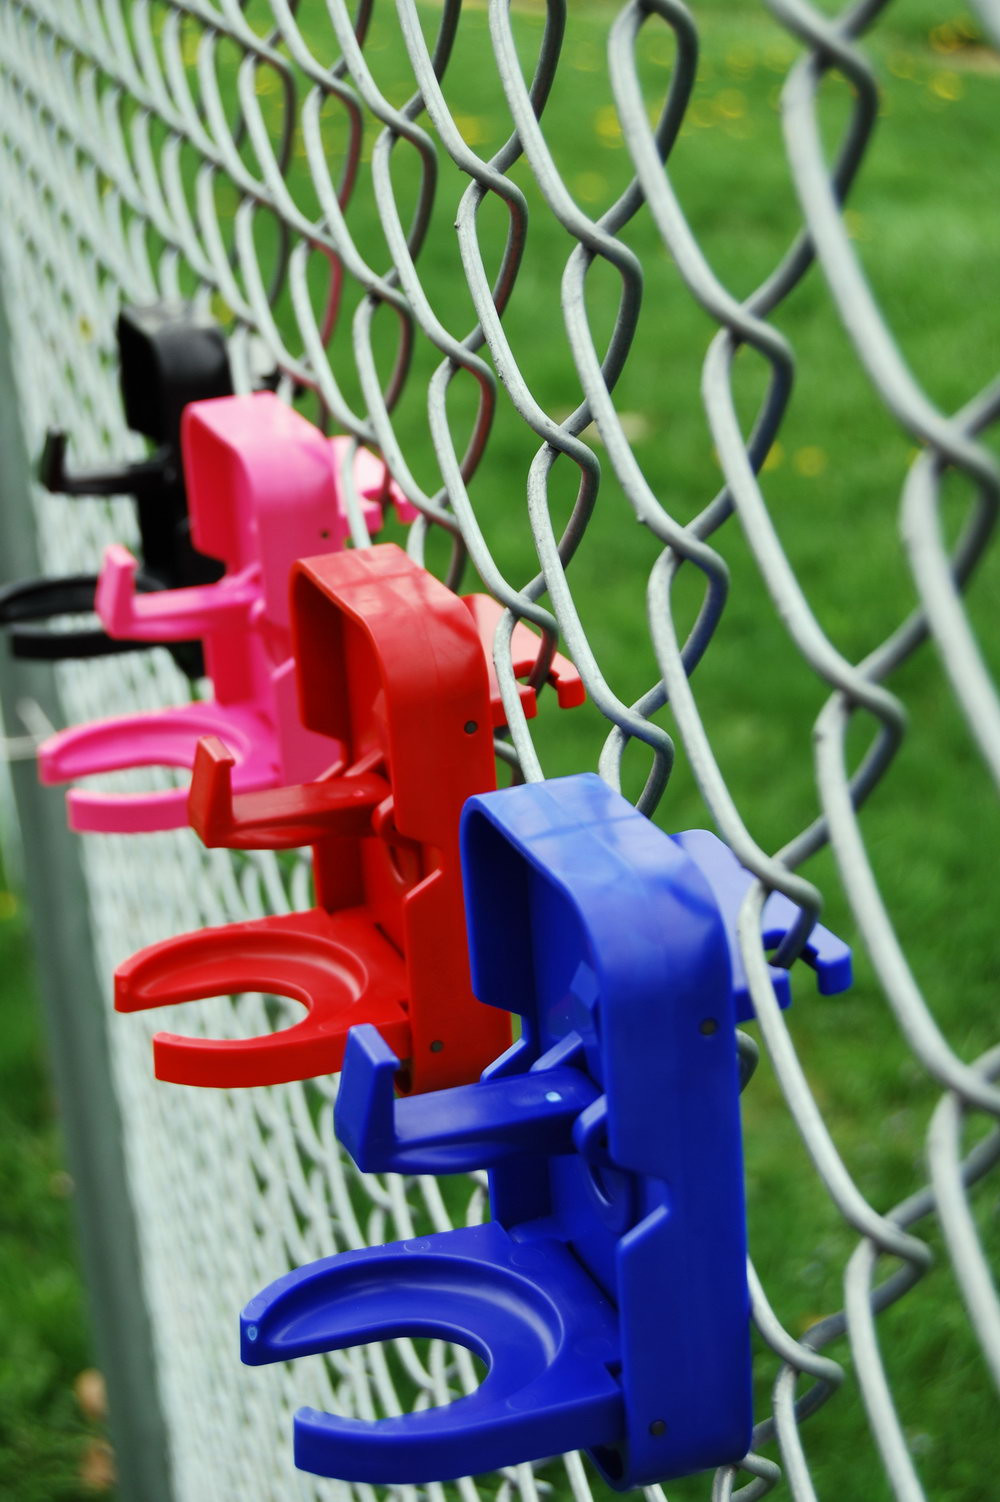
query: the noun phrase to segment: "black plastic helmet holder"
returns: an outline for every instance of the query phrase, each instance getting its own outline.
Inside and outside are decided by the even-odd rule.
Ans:
[[[233,384],[224,333],[214,321],[179,302],[122,309],[116,326],[123,405],[128,426],[155,445],[147,459],[107,469],[68,472],[65,466],[66,434],[57,430],[48,431],[39,466],[39,478],[49,491],[72,498],[130,495],[135,501],[140,539],[140,567],[136,586],[145,592],[209,583],[221,576],[222,564],[198,552],[192,545],[180,445],[181,416],[188,402],[233,394]],[[149,648],[150,642],[114,640],[100,627],[52,628],[48,623],[56,617],[93,611],[97,577],[96,573],[24,580],[0,590],[0,626],[7,626],[14,656],[39,660],[81,659]],[[184,672],[194,679],[203,673],[203,653],[198,642],[164,643]]]

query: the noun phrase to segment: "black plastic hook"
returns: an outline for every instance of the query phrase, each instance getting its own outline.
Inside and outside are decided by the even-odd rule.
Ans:
[[[93,609],[98,578],[97,574],[78,574],[49,579],[41,578],[29,579],[0,589],[0,624],[7,625],[14,655],[25,660],[50,661],[107,656],[135,650],[135,642],[111,638],[102,627],[52,628],[46,623],[57,617],[90,613]],[[137,576],[136,585],[140,591],[147,592],[154,587],[145,576]]]

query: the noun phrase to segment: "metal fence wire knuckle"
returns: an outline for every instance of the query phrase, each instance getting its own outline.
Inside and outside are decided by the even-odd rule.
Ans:
[[[447,1406],[373,1422],[304,1409],[295,1418],[295,1457],[300,1468],[347,1481],[380,1484],[440,1482],[584,1447],[612,1487],[623,1490],[738,1461],[748,1447],[752,1425],[749,1316],[736,1025],[747,1006],[734,965],[733,913],[752,880],[715,836],[698,831],[671,839],[596,776],[586,774],[469,798],[461,835],[472,982],[480,1002],[521,1018],[521,1037],[472,1084],[397,1100],[392,1083],[400,1060],[377,1029],[359,1025],[349,1036],[335,1112],[336,1135],[362,1170],[424,1174],[489,1169],[491,1223],[329,1257],[283,1277],[249,1303],[242,1316],[242,1359],[256,1365],[406,1335],[432,1335],[470,1347],[489,1364],[480,1388]],[[827,935],[840,969],[828,990],[849,983],[849,956]]]
[[[268,391],[188,404],[181,419],[183,459],[190,499],[192,538],[202,556],[217,561],[221,574],[215,581],[143,594],[135,589],[137,562],[120,544],[108,548],[97,586],[96,608],[111,637],[132,641],[194,641],[200,643],[213,698],[69,728],[44,742],[39,751],[40,776],[50,784],[106,772],[153,764],[192,769],[199,740],[208,734],[222,738],[233,757],[232,782],[239,793],[318,775],[336,756],[328,738],[305,729],[295,705],[288,594],[291,566],[301,555],[343,548],[349,527],[336,479],[336,450],[318,429]],[[187,823],[187,788],[120,794],[74,787],[68,795],[70,822],[79,831],[141,832],[180,827]],[[379,501],[364,498],[365,525],[376,531],[382,519]],[[364,483],[369,492],[377,483],[371,474]]]
[[[302,724],[327,747],[328,769],[310,781],[246,792],[235,790],[235,760],[220,739],[204,741],[199,748],[190,795],[190,821],[206,845],[248,849],[289,849],[311,843],[317,904],[310,910],[197,932],[152,946],[126,962],[116,973],[116,1007],[123,1012],[250,990],[289,997],[307,1007],[307,1017],[283,1031],[247,1040],[216,1041],[160,1035],[153,1041],[156,1076],[180,1083],[221,1086],[275,1083],[339,1071],[349,1028],[362,1021],[374,1025],[405,1064],[398,1087],[417,1092],[474,1079],[510,1040],[509,1020],[472,996],[465,946],[458,831],[462,804],[471,793],[495,787],[486,660],[473,622],[463,602],[391,543],[301,560],[292,576],[291,625]]]
[[[184,408],[191,402],[231,394],[233,386],[225,337],[214,321],[182,303],[159,303],[123,308],[116,324],[121,399],[128,428],[154,445],[149,458],[102,469],[71,471],[66,466],[67,434],[55,428],[47,432],[39,464],[39,480],[50,493],[74,497],[130,496],[135,504],[141,556],[136,588],[151,591],[208,583],[219,576],[219,564],[196,547],[191,537],[181,454],[181,425]],[[204,668],[198,643],[115,638],[106,628],[52,628],[44,623],[68,614],[93,612],[98,576],[74,575],[70,577],[24,581],[0,592],[0,624],[8,625],[11,648],[17,657],[47,660],[104,656],[154,644],[168,646],[182,669],[192,677],[200,676]]]

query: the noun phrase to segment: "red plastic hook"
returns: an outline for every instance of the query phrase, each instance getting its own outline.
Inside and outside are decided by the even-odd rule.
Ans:
[[[493,660],[493,641],[505,608],[490,596],[478,594],[462,597],[472,615],[487,658],[494,726],[500,727],[507,723]],[[554,652],[546,676],[546,682],[555,689],[559,708],[579,707],[585,700],[585,689],[578,671],[573,663],[560,653]],[[539,658],[542,645],[541,640],[522,620],[514,626],[510,645],[514,676],[521,679],[531,674]],[[518,683],[518,692],[526,718],[533,718],[537,713],[537,691],[525,683]]]

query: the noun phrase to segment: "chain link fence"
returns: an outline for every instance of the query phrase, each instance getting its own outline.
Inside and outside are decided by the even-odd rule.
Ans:
[[[405,546],[452,585],[474,573],[507,608],[494,648],[510,733],[498,750],[527,780],[593,766],[669,829],[708,821],[758,879],[740,921],[763,1064],[744,1095],[759,1421],[743,1465],[669,1488],[671,1497],[969,1497],[989,1494],[991,1385],[1000,1382],[1000,1308],[988,1263],[998,1250],[995,962],[967,915],[990,913],[1000,711],[983,628],[1000,476],[988,433],[1000,413],[995,307],[982,266],[997,246],[995,121],[1000,19],[991,0],[975,16],[903,15],[869,0],[832,14],[799,0],[687,9],[677,0],[603,4],[302,0],[7,0],[0,13],[0,239],[19,403],[32,452],[50,424],[67,428],[79,462],[128,453],[111,350],[117,308],[163,296],[193,298],[227,325],[240,390],[265,352],[281,373],[281,394],[324,425],[377,449],[419,513]],[[350,1491],[292,1469],[291,1414],[302,1403],[365,1417],[438,1402],[476,1380],[468,1354],[408,1341],[257,1372],[238,1365],[234,1316],[248,1296],[289,1268],[335,1251],[483,1217],[483,1183],[358,1175],[332,1138],[333,1080],[225,1093],[154,1084],[148,1018],[107,1025],[176,1499],[324,1499]],[[307,864],[206,849],[183,833],[81,841],[96,956],[103,976],[136,947],[190,928],[310,905]],[[781,958],[790,962],[823,901],[863,951],[858,999],[778,1010],[758,936],[762,902],[777,888],[805,915]],[[182,701],[188,688],[165,652],[57,669],[65,723]],[[525,720],[512,671],[511,630],[523,618],[560,642],[586,682],[588,709]],[[44,565],[55,572],[95,566],[107,540],[133,537],[125,503],[69,503],[37,492],[35,518]],[[588,1497],[602,1490],[578,1456],[449,1487],[463,1497]],[[245,1037],[273,1023],[274,1000],[248,996],[186,1009],[178,1030]],[[875,129],[894,96],[884,80],[920,88],[941,153],[938,169],[889,114],[884,177]],[[964,240],[948,173],[968,172],[984,188]],[[889,202],[931,205],[894,234]],[[923,861],[922,901],[893,901]],[[911,226],[935,226],[938,260]],[[354,544],[369,541],[353,494]]]

